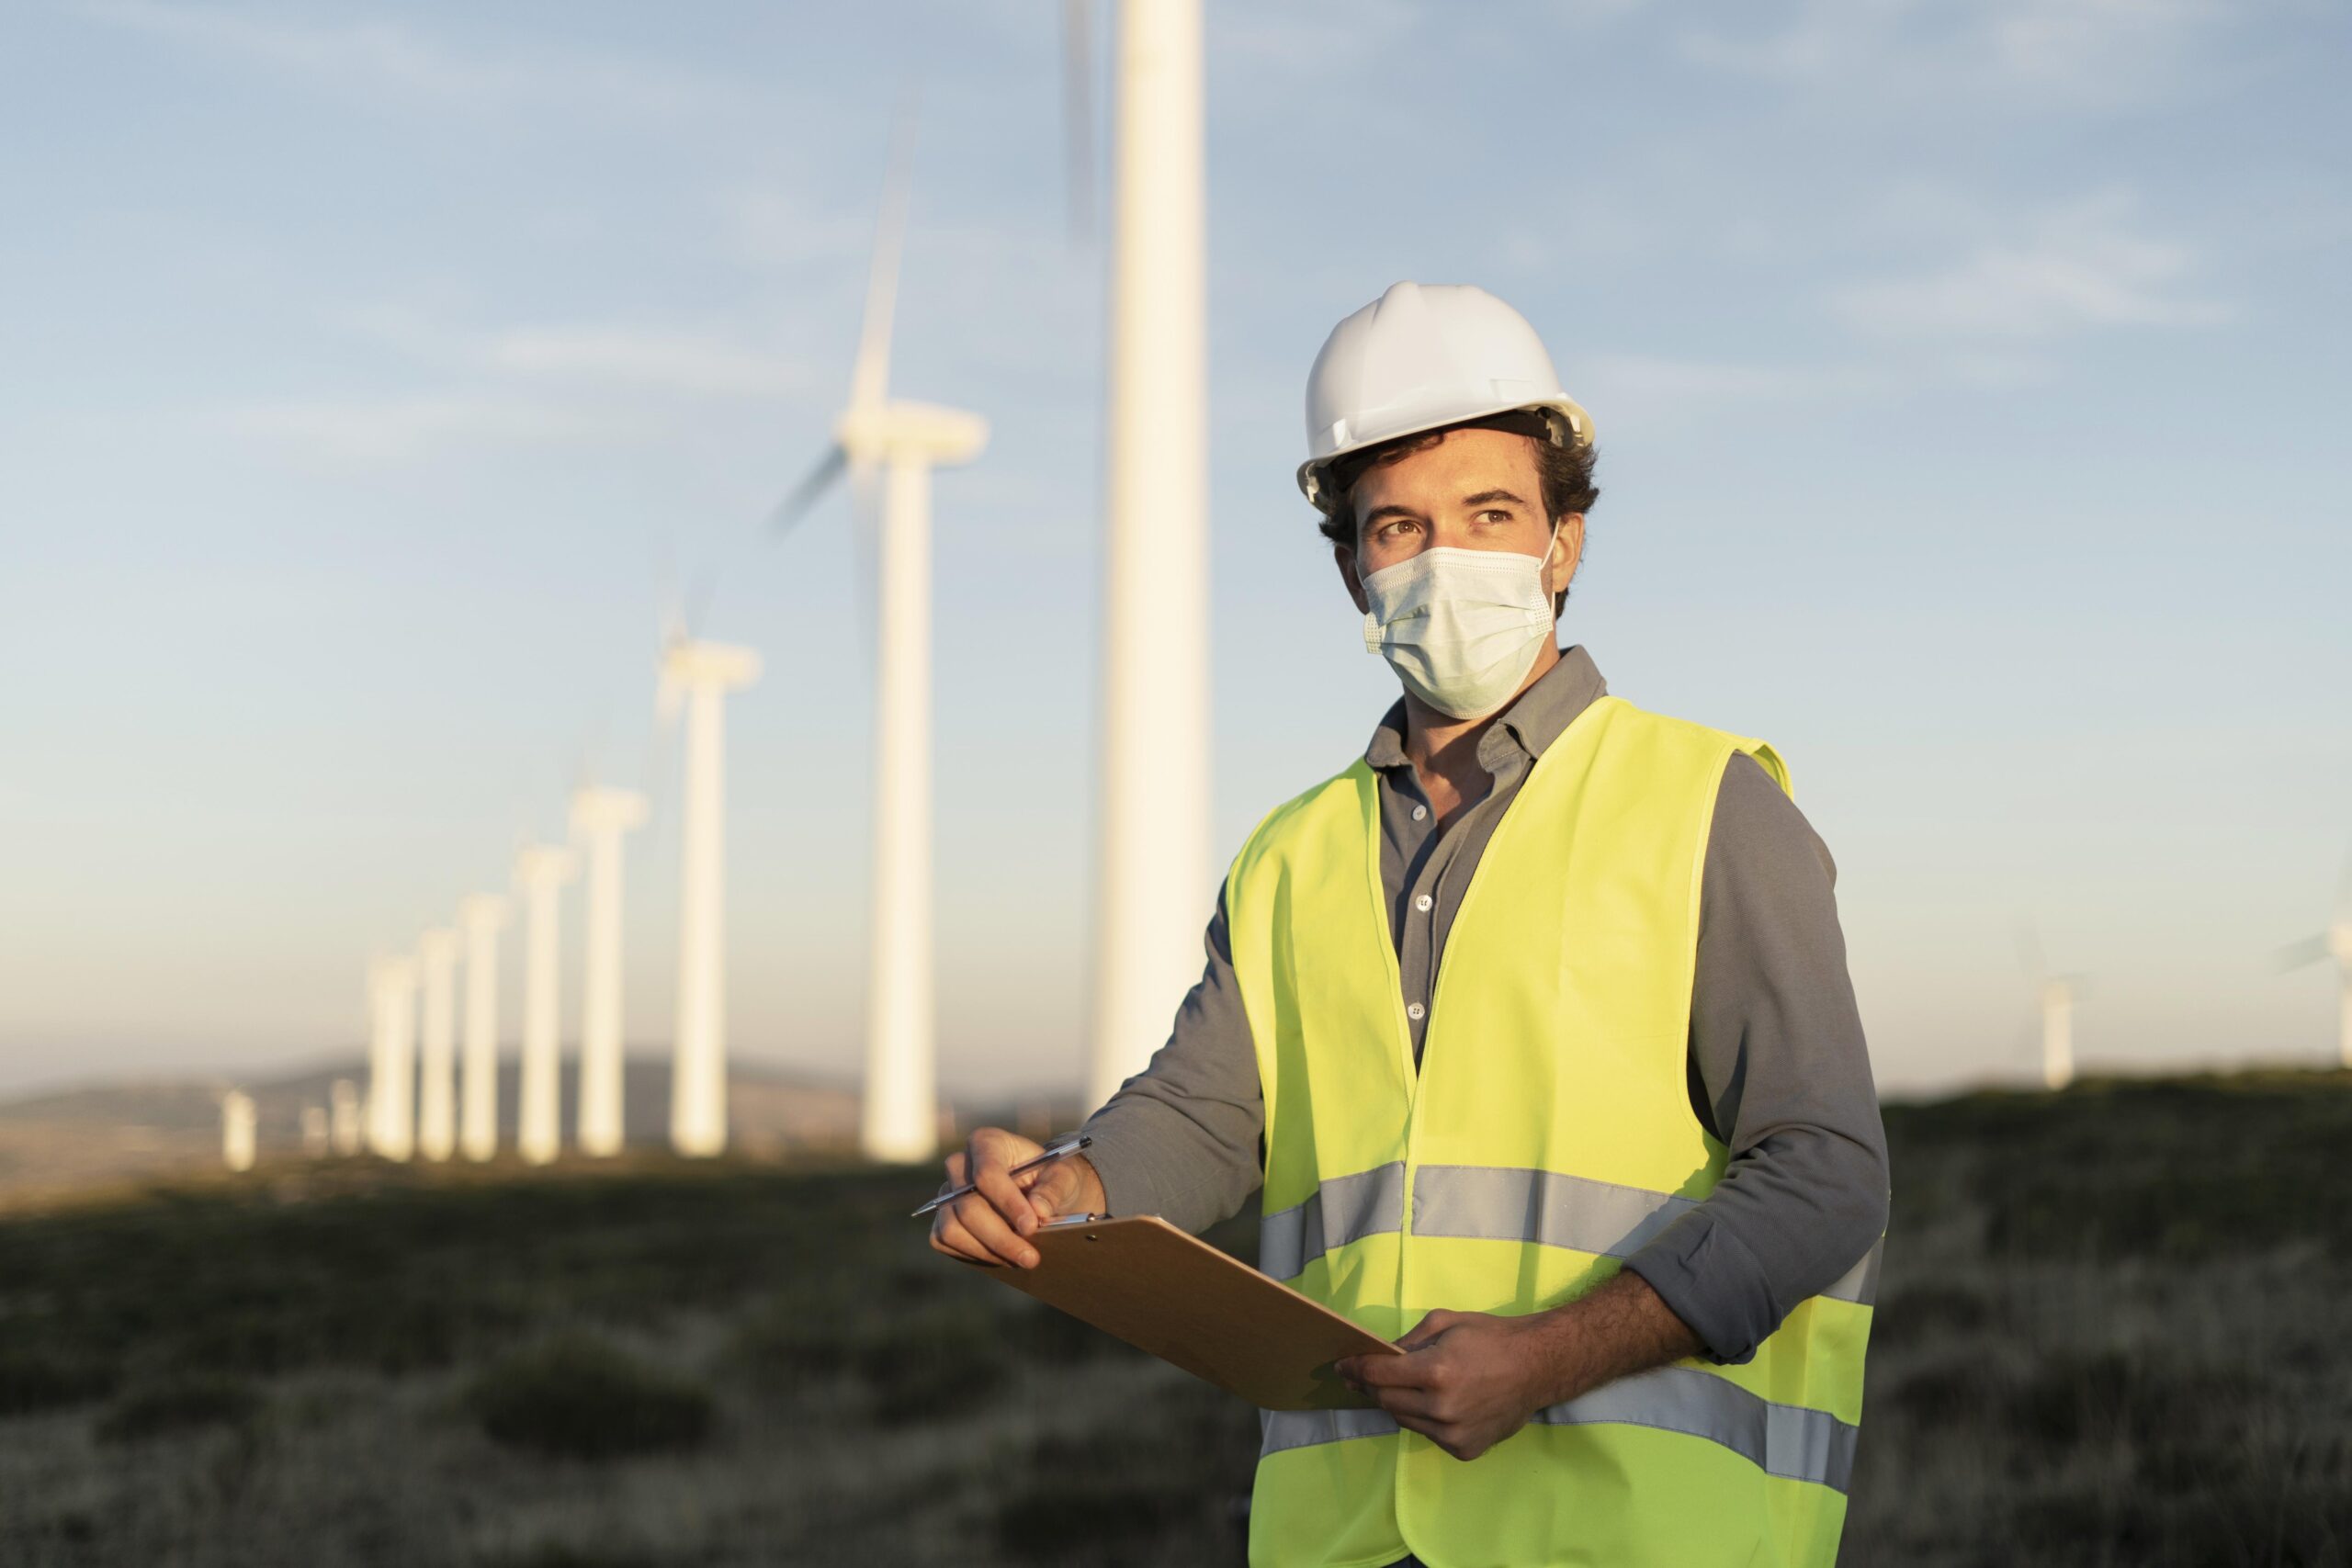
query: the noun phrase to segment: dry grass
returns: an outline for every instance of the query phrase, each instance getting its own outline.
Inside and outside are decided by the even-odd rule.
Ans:
[[[633,1568],[787,1562],[1188,1564],[1239,1559],[1256,1420],[1227,1398],[929,1253],[906,1212],[933,1183],[922,1174],[640,1163],[616,1171],[430,1175],[352,1167],[189,1189],[0,1224],[0,1562],[14,1565],[456,1563],[510,1568]],[[2303,1568],[2352,1561],[2352,1219],[2327,1184],[2352,1136],[2352,1080],[2312,1076],[2159,1085],[2088,1085],[2060,1098],[1989,1096],[1889,1111],[1898,1187],[1845,1562],[1856,1564]],[[1248,1255],[1246,1223],[1220,1238]]]

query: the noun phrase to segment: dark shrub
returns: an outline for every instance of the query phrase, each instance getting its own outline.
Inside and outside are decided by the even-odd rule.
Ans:
[[[695,1448],[707,1439],[714,1410],[710,1395],[699,1386],[675,1379],[601,1341],[575,1337],[558,1339],[508,1357],[474,1379],[466,1402],[489,1436],[500,1443],[557,1457],[594,1460]]]
[[[117,1383],[116,1367],[103,1359],[43,1344],[0,1347],[0,1416],[18,1415],[91,1401],[110,1394]]]
[[[208,1427],[242,1425],[252,1418],[261,1407],[261,1396],[252,1385],[237,1379],[214,1374],[185,1373],[130,1392],[101,1418],[95,1428],[98,1439],[110,1442],[132,1441]]]

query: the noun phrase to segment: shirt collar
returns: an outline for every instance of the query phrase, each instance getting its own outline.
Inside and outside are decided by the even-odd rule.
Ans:
[[[1480,739],[1477,756],[1482,766],[1493,774],[1516,760],[1534,760],[1595,700],[1606,693],[1605,682],[1582,644],[1561,649],[1558,661],[1500,712]],[[1405,701],[1400,697],[1379,721],[1363,755],[1367,765],[1377,771],[1410,765],[1403,746],[1407,723]]]

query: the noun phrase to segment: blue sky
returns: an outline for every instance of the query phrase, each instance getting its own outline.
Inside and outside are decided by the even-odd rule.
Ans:
[[[922,107],[894,388],[988,415],[990,452],[937,483],[941,1051],[951,1089],[1074,1082],[1083,1014],[1096,642],[1102,247],[1069,237],[1054,5],[315,6],[89,1],[8,7],[0,44],[0,1089],[130,1071],[257,1071],[356,1044],[363,964],[503,879],[523,835],[553,833],[576,777],[651,785],[657,818],[629,847],[631,1038],[666,1039],[675,902],[674,742],[651,722],[656,606],[682,575],[713,574],[707,630],[761,648],[769,673],[730,710],[733,1035],[744,1055],[847,1073],[859,1053],[870,665],[843,502],[775,543],[756,520],[816,456],[845,389],[891,113],[910,85]],[[1613,0],[1472,6],[1275,3],[1208,8],[1216,831],[1220,857],[1265,807],[1346,761],[1389,698],[1294,488],[1304,374],[1329,325],[1399,277],[1484,283],[1533,320],[1600,431],[1603,497],[1566,630],[1635,702],[1773,739],[1840,863],[1840,904],[1881,1082],[1911,1090],[2030,1068],[2030,1002],[2014,934],[2030,919],[2057,966],[2090,975],[2077,1043],[2090,1067],[2330,1055],[2333,990],[2323,972],[2272,976],[2269,952],[2321,925],[2352,829],[2352,463],[2335,424],[2352,401],[2350,22],[2318,0],[1827,0],[1789,6]]]

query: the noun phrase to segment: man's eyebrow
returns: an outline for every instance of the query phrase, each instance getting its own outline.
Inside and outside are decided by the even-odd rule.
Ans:
[[[1490,489],[1465,497],[1460,504],[1466,506],[1478,506],[1498,502],[1508,502],[1524,507],[1528,504],[1523,499],[1505,490]]]
[[[1374,522],[1389,517],[1400,517],[1417,521],[1421,520],[1422,514],[1415,510],[1398,503],[1390,503],[1376,507],[1365,514],[1360,526],[1368,525]]]

